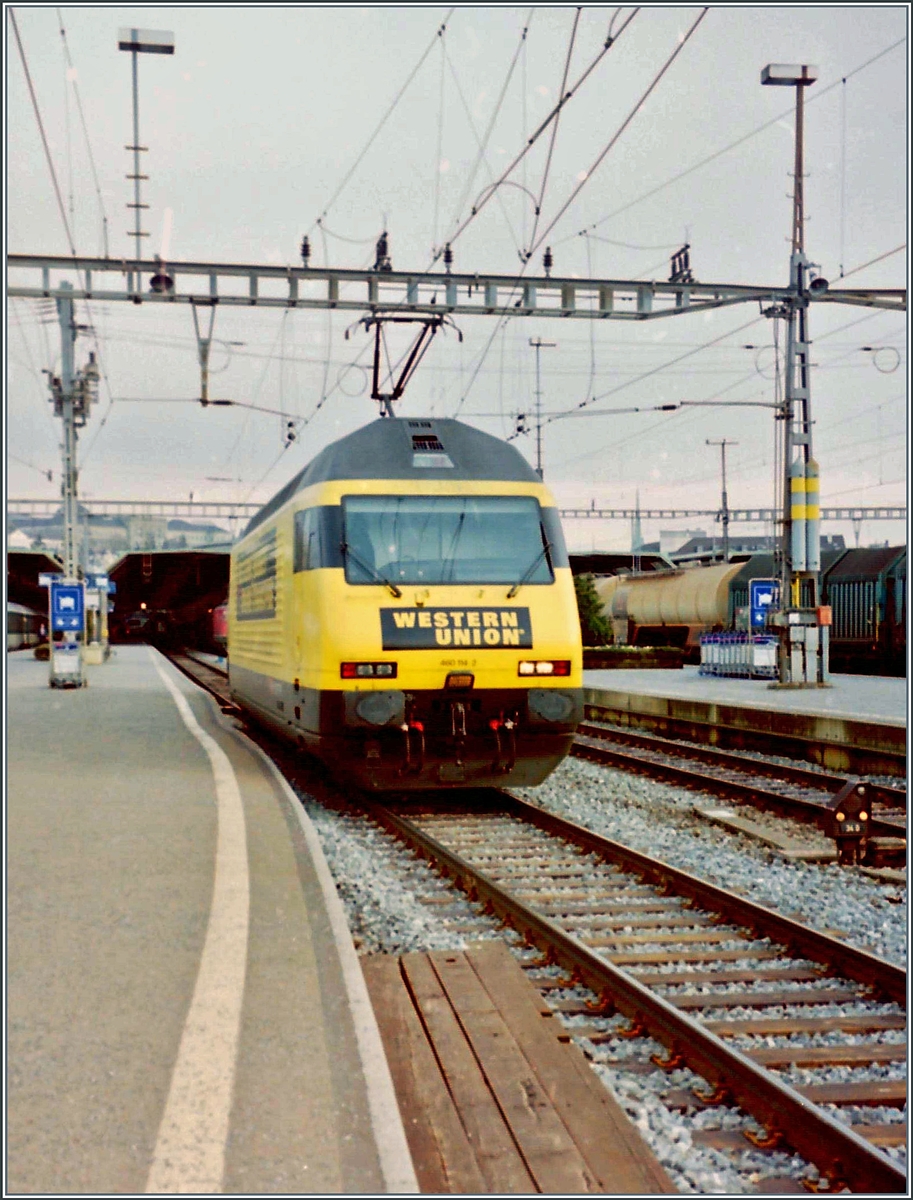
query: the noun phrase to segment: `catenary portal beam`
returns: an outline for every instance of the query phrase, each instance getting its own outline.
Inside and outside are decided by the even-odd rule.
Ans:
[[[180,263],[60,256],[8,255],[8,296],[30,298],[53,298],[64,294],[59,285],[75,271],[79,278],[70,295],[74,299],[143,303],[329,309],[355,312],[395,310],[402,315],[532,315],[592,319],[645,320],[758,300],[762,304],[778,304],[792,295],[790,287],[588,279],[543,276],[519,278],[507,275],[455,274],[187,262]],[[905,311],[906,289],[829,289],[809,292],[811,302],[844,303]]]
[[[211,501],[131,500],[92,499],[80,501],[80,509],[94,516],[126,516],[249,519],[263,506],[259,503],[240,503]],[[720,514],[718,509],[688,509],[666,508],[644,509],[582,507],[559,509],[563,519],[604,519],[629,520],[638,517],[645,520],[667,519],[672,520],[696,518],[716,519]],[[902,505],[870,507],[821,507],[821,518],[826,521],[849,520],[906,520],[907,509]],[[52,516],[60,511],[61,503],[59,499],[10,499],[7,504],[8,516]],[[781,517],[782,513],[771,508],[730,508],[729,513],[730,522],[751,523],[770,522]]]

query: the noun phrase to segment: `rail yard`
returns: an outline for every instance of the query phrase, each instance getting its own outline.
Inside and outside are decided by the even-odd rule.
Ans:
[[[825,824],[794,795],[757,796],[754,802],[790,814],[745,851],[745,830],[712,825],[680,788],[653,790],[636,802],[643,762],[608,771],[568,761],[548,783],[521,796],[495,791],[385,803],[339,791],[332,780],[306,772],[274,742],[272,747],[322,833],[369,975],[390,1004],[397,993],[374,956],[399,954],[404,976],[437,950],[465,950],[481,938],[507,939],[526,977],[565,1030],[561,1037],[578,1047],[647,1137],[674,1183],[698,1190],[764,1191],[791,1178],[864,1191],[893,1189],[903,1178],[884,1163],[905,1147],[905,871],[839,867],[833,839],[812,840],[794,829],[802,820]],[[446,1124],[402,1061],[393,1068],[417,1159],[429,1137],[445,1161],[444,1173],[420,1179],[424,1190],[439,1189],[464,1158],[446,1132]],[[818,782],[818,798],[839,793],[844,778],[759,758],[739,761],[784,784]],[[175,660],[232,710],[226,675],[213,659],[194,655]],[[904,829],[905,792],[896,786],[871,784],[895,817],[882,818],[894,837]],[[641,810],[642,828],[625,845],[607,836],[626,807]],[[458,1111],[473,1102],[448,1075],[447,1050],[430,1036]],[[509,1178],[483,1156],[474,1161],[489,1189],[501,1190]],[[603,727],[584,726],[573,753],[584,755],[608,733]],[[385,1027],[393,1055],[404,1054],[403,1035]],[[872,937],[881,912],[898,917]],[[398,856],[381,829],[412,851]],[[534,1190],[547,1190],[555,1178],[544,1172]],[[786,1133],[801,1124],[804,1135],[791,1141]],[[706,749],[684,747],[700,759]]]
[[[6,689],[6,1047],[4,1195],[909,1195],[908,871],[907,288],[908,5],[870,6],[238,6],[155,8],[164,30],[104,7],[8,6]]]

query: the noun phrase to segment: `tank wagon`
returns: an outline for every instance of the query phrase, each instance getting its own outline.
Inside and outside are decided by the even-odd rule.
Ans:
[[[613,627],[616,641],[635,645],[683,647],[694,660],[698,660],[700,633],[735,628],[749,601],[749,580],[775,576],[774,558],[768,552],[734,563],[597,579],[596,588]],[[838,672],[904,675],[906,667],[906,551],[903,547],[823,551],[821,575],[821,603],[831,607],[830,664]],[[811,594],[803,594],[803,603],[811,604]]]
[[[228,616],[229,680],[234,700],[260,721],[372,790],[540,783],[567,754],[582,713],[582,650],[574,587],[555,501],[516,449],[457,421],[384,418],[328,446],[255,516],[232,551]]]
[[[705,567],[650,572],[645,574],[613,576],[596,581],[596,589],[612,626],[616,642],[642,646],[672,646],[699,654],[699,637],[702,632],[726,627],[730,583],[743,564],[728,563]]]

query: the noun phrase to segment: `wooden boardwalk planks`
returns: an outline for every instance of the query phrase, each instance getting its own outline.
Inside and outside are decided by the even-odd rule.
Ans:
[[[365,958],[363,968],[388,1056],[420,1187],[424,1192],[583,1193],[641,1194],[674,1193],[675,1188],[622,1110],[592,1072],[578,1048],[558,1039],[564,1028],[544,1008],[541,998],[502,942],[487,941],[463,951]]]
[[[463,1125],[456,1111],[421,1022],[403,985],[398,959],[393,956],[377,955],[362,960],[362,966],[384,1043],[414,1165],[422,1191],[440,1193],[479,1193],[488,1190]]]

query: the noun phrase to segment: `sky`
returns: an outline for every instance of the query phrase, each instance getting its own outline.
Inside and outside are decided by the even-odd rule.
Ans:
[[[139,105],[146,245],[169,260],[298,265],[301,237],[308,233],[314,266],[368,267],[385,228],[394,269],[424,270],[554,107],[563,83],[582,76],[612,33],[617,38],[562,111],[555,138],[544,135],[453,244],[455,271],[517,274],[523,252],[547,232],[528,269],[540,274],[544,244],[551,248],[556,276],[667,280],[671,255],[687,241],[696,281],[784,286],[788,282],[794,145],[793,90],[759,85],[765,63],[813,63],[819,78],[805,93],[805,250],[824,278],[856,287],[904,287],[907,282],[907,6],[711,6],[627,7],[26,6],[14,5],[6,17],[6,250],[26,254],[66,254],[68,242],[10,14],[15,18],[73,243],[85,255],[110,256],[132,256],[131,62],[116,46],[121,26],[173,32],[176,53],[139,57]],[[190,309],[111,303],[78,306],[77,366],[94,350],[102,369],[98,401],[79,437],[81,498],[265,501],[324,446],[377,416],[366,371],[369,339],[350,313],[222,307],[215,316],[210,394],[276,410],[286,417],[237,408],[203,408]],[[773,401],[775,330],[754,303],[645,323],[471,316],[435,339],[398,407],[400,416],[458,416],[500,438],[515,435],[517,412],[532,412],[537,378],[533,339],[557,343],[540,351],[542,408],[557,415],[596,397],[590,408],[644,408],[684,400]],[[716,406],[550,420],[543,430],[545,478],[562,506],[719,507],[720,450],[706,441],[726,438],[730,506],[774,504],[774,423],[768,407]],[[907,314],[816,303],[810,313],[814,439],[824,505],[903,504],[907,495]],[[52,417],[43,370],[60,370],[60,329],[51,303],[7,298],[7,497],[57,497],[60,489],[60,423]],[[625,522],[566,522],[571,548],[627,549],[632,532]],[[868,522],[860,530],[861,545],[906,540],[901,522]],[[719,530],[711,521],[643,522],[648,540],[667,528]],[[535,439],[527,433],[513,443],[534,463]],[[642,104],[638,103],[678,46],[679,53]],[[296,421],[298,439],[284,445],[285,420]],[[824,528],[855,542],[847,523]],[[391,334],[394,353],[406,348],[406,333]],[[770,531],[739,524],[733,534]]]

